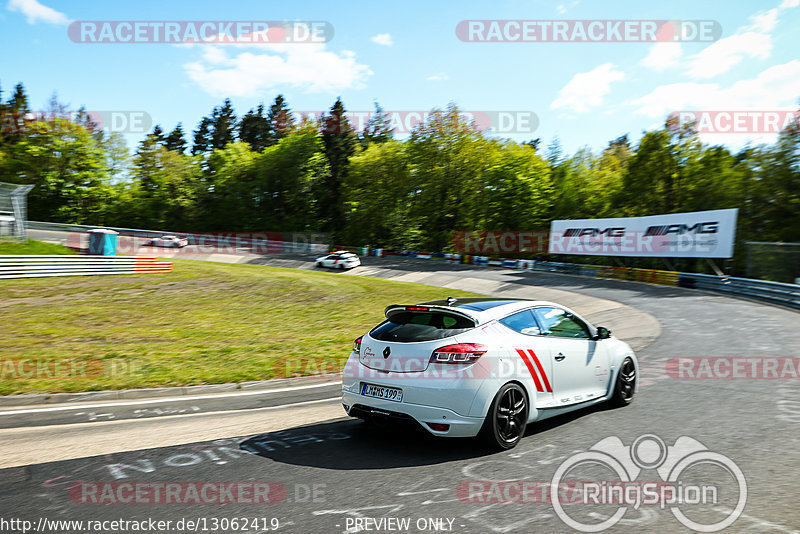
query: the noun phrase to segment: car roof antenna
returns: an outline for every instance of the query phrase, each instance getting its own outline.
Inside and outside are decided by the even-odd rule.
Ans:
[[[457,299],[454,298],[450,296],[448,296],[446,300],[448,306],[451,306],[457,302]]]

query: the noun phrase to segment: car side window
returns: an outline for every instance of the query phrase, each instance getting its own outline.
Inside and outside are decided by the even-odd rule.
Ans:
[[[535,308],[533,313],[542,325],[543,333],[555,337],[570,338],[587,339],[591,338],[588,327],[584,322],[560,308],[547,307]]]
[[[498,322],[511,329],[522,334],[529,335],[541,335],[541,330],[538,323],[531,310],[524,310],[499,320]]]

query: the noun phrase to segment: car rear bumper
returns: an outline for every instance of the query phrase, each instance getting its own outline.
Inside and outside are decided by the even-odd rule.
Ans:
[[[365,368],[352,354],[343,372],[342,383],[342,402],[348,414],[357,417],[382,420],[389,419],[396,421],[411,418],[425,430],[434,436],[468,437],[477,435],[484,421],[483,417],[469,412],[484,380],[467,380],[455,378],[433,377],[424,373],[382,373]],[[403,395],[401,402],[361,395],[362,383],[402,389]],[[428,423],[435,423],[449,425],[448,430],[434,430]]]
[[[483,419],[462,416],[451,410],[444,408],[391,401],[364,396],[343,389],[342,402],[349,416],[365,419],[371,419],[379,421],[404,422],[414,422],[432,435],[446,437],[473,437],[478,434],[483,423]],[[427,423],[434,423],[450,425],[447,430],[433,430]]]

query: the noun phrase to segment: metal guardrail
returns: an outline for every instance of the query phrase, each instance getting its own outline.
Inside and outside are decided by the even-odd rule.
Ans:
[[[733,277],[721,277],[709,275],[690,273],[679,273],[679,286],[683,287],[723,293],[731,295],[774,303],[800,310],[800,285]]]
[[[130,256],[90,256],[82,255],[78,256],[52,255],[5,255],[0,257],[0,279],[101,275],[127,274],[161,272],[171,272],[173,267],[172,262],[158,262],[156,257]]]
[[[186,238],[190,245],[197,245],[202,248],[208,247],[227,250],[246,249],[251,251],[268,253],[283,252],[317,252],[326,253],[331,247],[326,244],[273,240],[266,238],[247,238],[234,235],[220,235],[136,229],[105,226],[98,226],[30,221],[26,223],[27,229],[75,232],[84,233],[90,230],[102,228],[116,231],[122,236],[144,238],[156,238],[166,235],[178,235]],[[200,250],[204,252],[213,252],[214,250]]]
[[[735,297],[740,297],[777,304],[800,310],[800,285],[742,278],[680,272],[618,267],[586,265],[554,262],[529,262],[527,269],[532,270],[586,276],[652,283],[723,293]]]

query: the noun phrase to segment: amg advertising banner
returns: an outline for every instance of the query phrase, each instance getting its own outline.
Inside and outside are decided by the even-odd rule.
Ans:
[[[724,209],[707,211],[624,218],[600,219],[556,220],[551,223],[548,253],[557,254],[614,256],[664,257],[732,258],[738,209]]]

